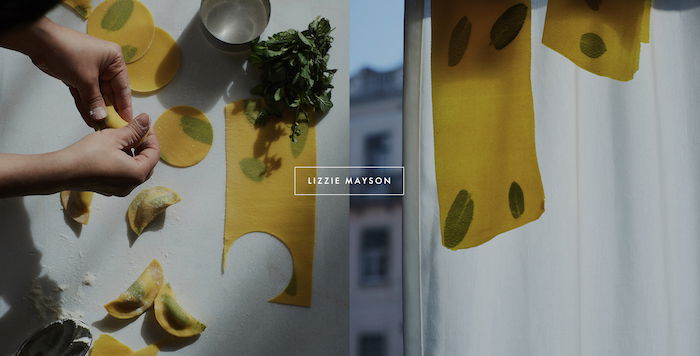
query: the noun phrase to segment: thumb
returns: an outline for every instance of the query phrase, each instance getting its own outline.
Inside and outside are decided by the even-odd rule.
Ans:
[[[85,110],[93,120],[98,121],[102,120],[107,117],[106,109],[106,105],[97,82],[78,89],[82,103],[82,105]]]
[[[148,115],[144,113],[139,115],[127,125],[121,128],[114,130],[118,136],[124,148],[134,148],[138,146],[142,140],[147,134],[150,128],[150,120]]]

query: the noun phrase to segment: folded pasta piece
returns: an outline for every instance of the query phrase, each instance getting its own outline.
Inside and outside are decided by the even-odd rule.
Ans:
[[[65,212],[69,216],[75,221],[84,225],[88,224],[90,215],[90,207],[93,196],[93,192],[63,191],[60,194],[60,200]]]
[[[141,191],[133,200],[128,209],[127,215],[130,227],[135,234],[140,235],[143,231],[156,217],[164,212],[166,208],[181,201],[181,198],[178,193],[169,188],[161,186],[158,186]]]
[[[138,316],[152,306],[156,297],[161,289],[164,279],[164,273],[162,267],[158,261],[154,258],[138,278],[129,288],[115,299],[104,306],[108,313],[112,316],[119,319],[129,319]]]
[[[179,337],[190,337],[200,334],[206,329],[206,325],[193,317],[179,304],[174,295],[169,283],[166,283],[161,289],[156,299],[154,308],[157,321],[166,331],[172,335]]]

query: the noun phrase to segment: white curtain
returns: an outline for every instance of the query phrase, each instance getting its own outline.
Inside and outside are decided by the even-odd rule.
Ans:
[[[538,221],[504,234],[479,247],[454,252],[441,246],[434,171],[430,71],[430,4],[408,0],[407,7],[405,140],[407,181],[405,241],[406,349],[410,355],[700,355],[700,61],[700,1],[656,1],[652,11],[651,44],[642,44],[640,68],[633,81],[625,83],[590,74],[541,44],[547,1],[533,1],[532,24],[532,84],[535,110],[537,151],[546,195],[546,212]]]

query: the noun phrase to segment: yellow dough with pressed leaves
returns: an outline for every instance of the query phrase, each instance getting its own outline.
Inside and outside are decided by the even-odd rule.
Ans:
[[[164,273],[162,267],[158,261],[154,258],[138,278],[127,290],[122,293],[114,300],[104,306],[108,313],[112,316],[118,319],[129,319],[140,315],[153,305],[154,301],[160,290],[163,284],[164,278]]]
[[[121,46],[123,55],[127,64],[140,59],[146,54],[151,46],[154,37],[155,27],[153,16],[146,6],[138,0],[107,0],[98,5],[90,16],[87,23],[87,34],[116,43]]]
[[[455,250],[478,246],[505,232],[522,226],[539,218],[544,211],[544,193],[536,155],[534,111],[530,75],[531,49],[530,0],[461,1],[433,0],[431,4],[432,24],[432,84],[435,169],[443,247]]]
[[[160,89],[167,85],[174,77],[178,71],[181,61],[181,51],[175,40],[164,30],[157,27],[152,44],[149,50],[140,60],[128,64],[127,67],[131,85],[131,89],[136,92],[152,92]]]
[[[161,159],[170,165],[177,167],[188,167],[196,164],[205,158],[211,148],[213,140],[213,130],[210,122],[206,115],[199,110],[195,108],[187,106],[178,106],[165,111],[157,120],[153,128],[160,145]]]
[[[80,16],[84,19],[87,19],[90,15],[92,11],[92,7],[91,0],[63,0],[62,3],[69,7]]]
[[[93,196],[93,192],[65,191],[60,192],[60,200],[65,212],[75,221],[84,225],[88,224],[90,213],[90,207]]]

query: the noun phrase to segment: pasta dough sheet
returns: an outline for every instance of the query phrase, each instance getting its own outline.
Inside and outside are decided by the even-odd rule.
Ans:
[[[310,307],[312,294],[312,273],[315,233],[315,196],[294,196],[294,166],[314,166],[316,162],[315,128],[309,125],[304,147],[295,147],[289,142],[290,122],[276,122],[272,120],[262,126],[254,126],[245,115],[246,100],[228,104],[225,109],[226,125],[226,155],[227,159],[226,198],[223,262],[225,268],[227,254],[232,244],[242,236],[250,232],[264,232],[276,237],[289,249],[293,263],[293,273],[286,289],[270,302]],[[315,169],[308,169],[307,174],[315,174]]]
[[[433,0],[432,5],[432,84],[436,177],[443,246],[454,250],[472,247],[485,243],[497,235],[537,219],[544,211],[544,195],[536,155],[533,105],[530,78],[530,2],[507,0],[490,1],[470,0],[465,1]]]
[[[563,55],[580,67],[595,74],[622,81],[632,80],[639,67],[640,43],[649,41],[649,23],[651,0],[616,0],[594,1],[572,0],[550,0],[548,3],[544,31],[542,39],[543,44]]]

